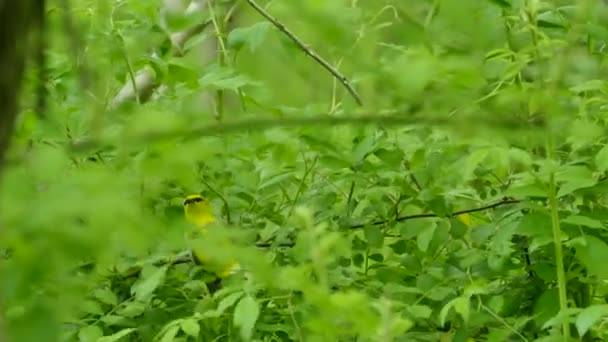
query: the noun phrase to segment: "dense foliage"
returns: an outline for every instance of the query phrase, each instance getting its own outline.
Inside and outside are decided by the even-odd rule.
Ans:
[[[47,4],[47,104],[43,113],[34,106],[40,93],[37,67],[32,61],[23,87],[22,107],[0,185],[0,317],[11,341],[536,341],[608,339],[608,246],[606,193],[608,94],[606,55],[608,8],[603,1],[477,0],[353,1],[339,0],[260,1],[259,6],[284,26],[278,28],[249,1],[81,1],[66,9],[59,0]],[[219,258],[237,257],[245,271],[218,283],[181,253],[189,248],[184,239],[183,197],[194,192],[209,198],[220,220],[201,244]],[[310,53],[337,69],[346,80],[336,79]],[[362,107],[343,84],[350,84],[362,101]],[[295,44],[285,30],[294,34],[304,47]]]

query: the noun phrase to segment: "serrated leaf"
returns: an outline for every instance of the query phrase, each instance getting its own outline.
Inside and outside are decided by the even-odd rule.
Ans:
[[[99,338],[96,342],[113,342],[117,341],[126,336],[137,330],[134,328],[127,328],[129,329],[124,329],[112,335]]]
[[[246,341],[250,341],[253,334],[253,331],[260,312],[259,306],[256,300],[250,296],[244,296],[239,302],[235,308],[233,321],[235,326],[239,328],[240,334],[242,339]]]
[[[588,330],[599,321],[603,317],[608,316],[608,304],[602,305],[593,305],[584,309],[579,314],[576,320],[576,326],[580,336],[585,335]]]
[[[200,326],[197,320],[196,320],[192,318],[185,318],[187,319],[183,319],[180,323],[181,330],[188,335],[194,337],[198,337],[200,330]]]
[[[156,289],[164,281],[168,266],[164,266],[159,268],[151,267],[147,268],[142,271],[142,276],[131,288],[131,292],[135,297],[135,301],[145,301],[150,298],[152,294]]]

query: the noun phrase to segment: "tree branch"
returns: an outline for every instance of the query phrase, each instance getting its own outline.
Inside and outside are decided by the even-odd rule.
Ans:
[[[123,143],[132,143],[158,141],[169,139],[193,139],[208,136],[231,134],[240,132],[255,131],[280,127],[300,127],[350,125],[364,125],[373,124],[390,126],[407,125],[419,125],[458,127],[464,127],[468,130],[481,128],[485,129],[492,128],[498,132],[503,131],[513,135],[513,130],[528,131],[536,132],[544,127],[540,125],[531,125],[513,120],[492,117],[463,119],[459,117],[440,117],[429,115],[413,115],[409,113],[400,113],[402,114],[384,115],[366,114],[347,116],[337,116],[317,115],[308,117],[258,118],[219,122],[196,127],[191,127],[147,133],[127,138]],[[70,147],[74,152],[84,151],[102,146],[111,142],[93,138],[84,138],[72,143]]]
[[[143,103],[147,101],[155,90],[161,85],[157,80],[157,76],[152,68],[148,66],[141,69],[131,79],[127,80],[112,101],[110,108],[114,109],[118,107],[123,103],[137,99]],[[182,56],[184,53],[184,47],[187,41],[199,34],[211,23],[211,19],[206,21],[188,29],[171,34],[169,38],[173,47],[173,52],[174,56]],[[203,10],[208,0],[193,0],[183,13],[186,15]]]
[[[302,50],[328,71],[342,84],[356,101],[358,105],[362,106],[363,104],[360,97],[347,78],[342,74],[328,62],[321,57],[314,51],[310,48],[284,25],[266,11],[253,0],[247,0],[248,3],[258,12],[288,37]]]
[[[418,214],[403,216],[391,219],[380,220],[362,224],[355,224],[348,227],[348,229],[359,229],[368,226],[375,226],[382,225],[393,222],[400,222],[408,220],[424,218],[451,218],[463,214],[484,211],[511,204],[516,204],[521,202],[524,200],[518,199],[504,198],[503,200],[490,204],[479,207],[471,208],[457,211],[445,216],[441,216],[432,213]],[[255,245],[260,248],[266,248],[274,246],[278,247],[293,247],[296,242],[291,242],[281,243],[274,245],[273,242],[259,242]]]

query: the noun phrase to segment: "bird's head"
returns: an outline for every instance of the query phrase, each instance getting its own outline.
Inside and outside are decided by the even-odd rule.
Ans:
[[[211,206],[208,200],[197,194],[193,194],[186,197],[183,203],[184,211],[186,219],[190,222],[195,224],[199,226],[203,226],[216,220]]]

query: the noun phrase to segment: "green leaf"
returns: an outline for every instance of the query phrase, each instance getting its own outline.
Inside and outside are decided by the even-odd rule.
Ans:
[[[135,296],[135,300],[140,301],[145,301],[149,299],[153,293],[163,282],[165,278],[168,267],[169,266],[165,266],[158,268],[152,266],[146,267],[142,270],[142,276],[131,288],[131,293]]]
[[[87,326],[82,328],[78,333],[78,337],[80,342],[96,342],[100,338],[103,336],[103,332],[101,328],[96,325],[92,326]]]
[[[460,314],[460,315],[466,323],[467,322],[469,318],[470,308],[470,297],[466,296],[462,296],[455,299],[454,304],[454,308],[456,312]]]
[[[415,318],[426,319],[428,319],[431,315],[433,311],[432,308],[429,307],[425,305],[411,305],[407,307],[407,312]]]
[[[608,307],[607,303],[602,305],[593,305],[586,308],[581,312],[579,314],[576,320],[576,326],[578,330],[580,336],[585,335],[588,330],[594,325],[599,322],[602,317],[608,316]]]
[[[595,161],[597,169],[602,172],[606,172],[608,169],[608,145],[604,145],[596,155],[595,157]]]
[[[500,7],[507,8],[511,8],[511,4],[506,0],[488,0],[491,2],[500,6]]]
[[[384,256],[382,254],[378,253],[376,253],[369,255],[368,258],[374,261],[379,262],[383,262],[384,260]]]
[[[102,289],[97,289],[93,292],[93,296],[101,302],[108,305],[115,306],[118,304],[118,300],[116,294],[110,290],[106,288]]]
[[[430,244],[433,239],[437,225],[433,224],[418,234],[417,239],[418,248],[423,252],[427,251]]]
[[[547,290],[539,297],[534,305],[534,315],[536,316],[535,320],[538,326],[542,326],[559,312],[560,309],[559,304],[558,288],[552,288]]]
[[[136,317],[142,314],[146,311],[147,307],[147,305],[141,302],[134,301],[127,304],[115,312],[121,316],[122,316],[130,318]]]
[[[241,27],[233,29],[228,36],[227,41],[228,45],[237,51],[247,46],[252,53],[262,44],[271,25],[268,21],[261,21],[248,27]]]
[[[180,329],[180,325],[172,325],[163,332],[162,338],[158,341],[163,342],[173,342],[176,336]]]
[[[543,213],[537,212],[531,212],[523,217],[516,229],[516,232],[522,235],[527,236],[532,238],[531,249],[535,249],[536,248],[552,242],[553,238],[551,224],[551,220],[549,216]]]
[[[383,246],[384,238],[384,234],[382,230],[377,226],[366,226],[364,229],[364,234],[369,246],[373,248],[379,248]]]
[[[407,250],[407,243],[402,239],[401,239],[396,242],[388,246],[397,254],[404,254]]]
[[[233,321],[234,321],[234,325],[240,329],[240,334],[242,339],[246,341],[250,341],[252,337],[254,328],[260,312],[259,306],[256,300],[250,296],[245,296],[240,300],[235,309]]]
[[[598,220],[590,218],[590,217],[578,215],[572,215],[562,220],[562,222],[574,225],[581,226],[585,226],[591,228],[601,229],[604,228],[603,224]]]
[[[223,314],[226,310],[232,306],[244,295],[244,291],[240,291],[232,293],[231,294],[222,299],[218,305],[217,310],[218,314]]]
[[[134,328],[127,328],[129,329],[124,329],[112,335],[99,338],[96,342],[113,342],[117,341],[126,336],[137,330]]]
[[[608,260],[608,245],[603,241],[593,236],[588,235],[586,236],[573,239],[570,243],[576,248],[576,256],[586,268],[590,275],[594,275],[600,278],[600,280],[604,280],[608,279],[608,267],[606,267],[606,260]]]
[[[581,189],[587,188],[592,186],[596,184],[596,182],[592,177],[591,173],[589,173],[588,177],[584,178],[571,178],[560,186],[557,196],[560,197],[570,194],[575,191]]]
[[[401,222],[398,224],[400,229],[400,233],[403,238],[408,239],[415,237],[424,232],[428,230],[435,230],[437,223],[435,218],[424,218],[422,219],[410,220]]]
[[[547,190],[542,185],[538,184],[528,184],[524,185],[515,186],[511,187],[504,192],[505,197],[506,196],[518,198],[526,197],[535,198],[543,198],[547,197]]]
[[[354,146],[351,158],[353,165],[357,165],[357,164],[362,162],[369,154],[373,152],[376,144],[376,138],[373,134],[365,137]]]
[[[195,319],[191,318],[187,318],[180,321],[180,326],[182,331],[189,336],[196,337],[198,337],[200,331],[200,327],[199,322]]]
[[[374,155],[384,162],[388,166],[392,167],[397,168],[401,166],[405,156],[402,150],[398,149],[394,149],[378,148],[374,153]]]

